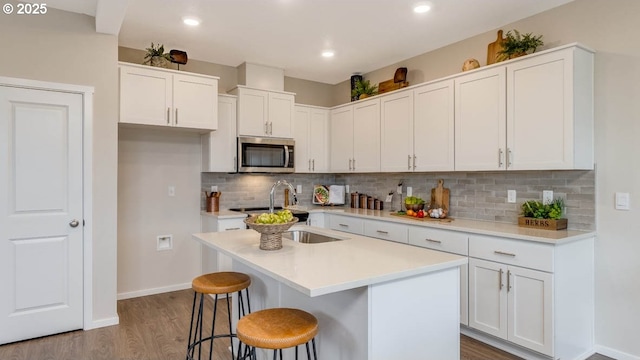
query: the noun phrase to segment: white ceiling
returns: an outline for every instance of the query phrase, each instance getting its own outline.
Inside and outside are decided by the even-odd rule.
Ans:
[[[103,20],[117,30],[120,23],[119,42],[121,46],[144,49],[152,42],[165,44],[165,49],[178,49],[187,51],[189,58],[232,66],[248,62],[283,68],[287,76],[333,84],[346,80],[354,73],[365,73],[470,37],[569,2],[574,0],[428,0],[433,10],[425,14],[414,14],[411,8],[421,0],[117,0],[47,0],[48,6],[91,15]],[[189,28],[181,22],[183,16],[195,16],[202,20],[201,26]],[[328,59],[319,56],[324,49],[335,50],[335,57]],[[104,11],[114,3],[120,3],[121,11]]]

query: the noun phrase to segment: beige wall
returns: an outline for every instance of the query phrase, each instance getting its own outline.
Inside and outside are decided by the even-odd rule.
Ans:
[[[116,221],[117,131],[118,106],[117,93],[117,37],[96,34],[93,17],[54,10],[50,8],[46,15],[36,16],[0,15],[0,46],[3,54],[0,58],[0,75],[5,76],[90,86],[95,87],[93,130],[96,135],[93,139],[93,320],[109,322],[116,318]]]
[[[295,100],[297,104],[301,104],[330,107],[333,103],[333,87],[332,85],[290,77],[285,77],[284,82],[284,87],[285,91],[297,93]]]
[[[191,239],[191,234],[200,232],[200,182],[201,150],[199,134],[175,129],[119,128],[118,176],[118,298],[132,297],[190,287],[192,279],[201,273],[200,260],[200,245]],[[157,235],[173,235],[173,250],[157,251]],[[175,186],[175,197],[168,196],[168,186]]]
[[[637,38],[640,33],[640,0],[577,0],[566,5],[503,27],[504,31],[516,28],[522,32],[531,32],[544,35],[545,49],[573,42],[580,42],[596,50],[595,65],[595,105],[596,205],[598,238],[596,244],[596,309],[595,341],[600,351],[617,358],[640,357],[640,344],[638,340],[638,323],[640,319],[640,287],[637,282],[640,275],[640,262],[637,258],[640,251],[638,212],[640,195],[640,164],[637,159],[640,149],[640,65],[640,49]],[[363,75],[375,83],[391,78],[396,68],[402,66],[408,67],[408,82],[415,84],[459,72],[465,58],[477,58],[483,66],[486,62],[486,45],[495,40],[495,30]],[[614,210],[614,192],[627,192],[631,194],[632,211]],[[349,82],[344,82],[334,86],[333,105],[348,102]]]

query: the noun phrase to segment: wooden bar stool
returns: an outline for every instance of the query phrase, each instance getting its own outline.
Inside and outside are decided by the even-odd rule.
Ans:
[[[270,349],[274,350],[273,359],[275,360],[279,352],[281,360],[282,360],[282,349],[295,347],[295,359],[298,360],[298,345],[306,344],[307,359],[311,360],[311,352],[309,346],[310,341],[313,348],[313,358],[317,360],[315,337],[318,332],[318,321],[314,316],[302,310],[287,308],[274,308],[258,311],[247,315],[240,319],[237,325],[237,337],[245,347],[245,353],[241,356],[239,347],[238,360],[247,358],[256,359],[256,348]]]
[[[195,291],[192,309],[191,321],[186,359],[193,360],[196,346],[198,347],[198,354],[197,359],[201,358],[203,342],[210,341],[209,355],[209,359],[212,359],[214,339],[219,338],[228,337],[230,342],[232,357],[234,359],[233,338],[237,336],[232,332],[230,298],[232,293],[238,292],[238,312],[239,318],[251,312],[250,305],[248,288],[251,283],[250,277],[246,274],[234,272],[217,272],[199,276],[192,280],[192,289]],[[219,295],[226,295],[226,300],[228,316],[229,333],[215,335],[215,327],[218,299]],[[211,335],[203,339],[203,304],[205,295],[215,295]],[[245,290],[248,311],[245,311],[244,298],[241,290]],[[199,293],[200,296],[198,311],[196,316],[196,302]],[[194,329],[194,317],[195,319],[195,332]],[[237,351],[240,352],[240,344]]]

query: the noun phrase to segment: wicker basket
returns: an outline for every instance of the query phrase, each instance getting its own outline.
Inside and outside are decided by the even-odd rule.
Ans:
[[[260,249],[265,250],[277,250],[282,248],[282,233],[288,230],[293,225],[298,222],[298,218],[294,217],[293,220],[287,223],[279,224],[257,224],[254,217],[244,219],[244,221],[247,226],[261,234],[260,241]]]

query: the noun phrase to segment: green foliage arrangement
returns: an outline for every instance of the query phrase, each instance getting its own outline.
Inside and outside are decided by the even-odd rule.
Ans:
[[[512,31],[508,31],[505,39],[502,45],[503,49],[499,53],[498,60],[501,61],[535,52],[538,47],[544,45],[543,41],[541,39],[542,35],[535,36],[531,33],[521,34],[517,29]]]
[[[360,98],[360,96],[364,94],[364,95],[369,96],[376,95],[378,92],[378,85],[371,85],[369,80],[365,80],[361,81],[357,81],[354,88],[351,93],[352,97],[356,97]]]
[[[151,65],[155,65],[154,62],[157,58],[162,59],[161,62],[170,61],[170,54],[164,52],[164,48],[163,44],[154,45],[152,42],[150,47],[145,49],[146,51],[143,64]]]
[[[527,217],[542,219],[551,219],[556,220],[561,218],[563,214],[564,208],[564,200],[561,198],[555,198],[551,203],[547,204],[543,204],[542,202],[535,200],[530,200],[523,203],[521,208],[522,210],[522,216]]]

